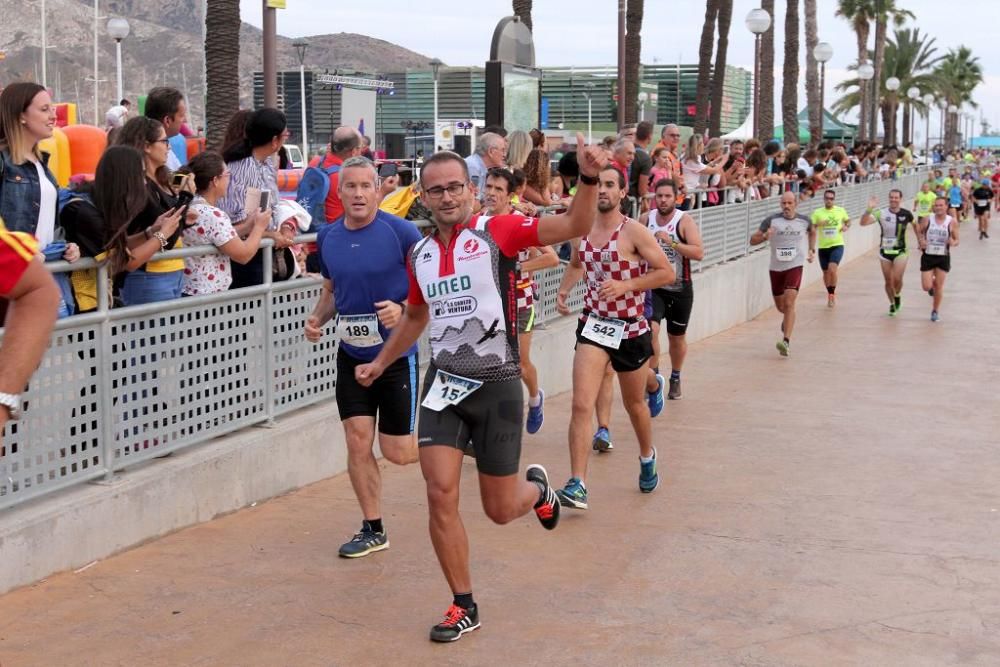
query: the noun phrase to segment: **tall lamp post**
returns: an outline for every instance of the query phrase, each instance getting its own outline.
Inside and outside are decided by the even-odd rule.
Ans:
[[[761,35],[768,30],[771,24],[771,17],[767,11],[761,8],[755,8],[749,12],[745,20],[745,24],[748,30],[755,35],[755,55],[753,81],[753,129],[755,138],[760,136],[760,129],[759,108],[760,104],[759,95],[759,82],[761,74],[760,59],[760,49]]]
[[[825,63],[832,59],[834,51],[832,45],[826,42],[818,42],[813,50],[813,57],[820,65],[819,97],[820,117],[820,128],[821,136],[817,138],[811,138],[812,141],[817,143],[822,142],[823,138],[822,134],[825,121],[824,90],[825,92]]]
[[[47,33],[46,0],[41,0],[41,59],[42,57],[41,69],[42,85],[47,88]]]
[[[911,86],[907,91],[907,95],[908,99],[907,104],[907,117],[909,120],[907,129],[908,131],[908,136],[904,138],[904,143],[908,143],[912,142],[915,135],[914,127],[915,125],[915,120],[913,110],[913,103],[917,101],[920,97],[920,93],[919,88],[915,86]]]
[[[862,81],[862,86],[869,86],[868,82],[873,80],[874,74],[874,67],[870,64],[866,62],[859,65],[857,69],[858,78]],[[872,140],[875,138],[874,121],[869,128],[869,136],[862,138]],[[867,122],[867,118],[868,110],[862,107],[860,115]],[[874,85],[872,85],[872,95],[874,95]]]
[[[433,58],[430,62],[433,78],[433,146],[433,152],[437,152],[438,128],[439,108],[438,104],[439,100],[439,75],[443,62],[437,58]]]
[[[587,141],[588,145],[593,144],[592,129],[592,100],[595,84],[591,82],[584,83],[585,90],[583,94],[587,100],[588,115],[587,116]]]
[[[925,107],[925,164],[931,164],[931,158],[929,148],[929,119],[931,108],[935,101],[933,94],[927,93],[922,97]]]
[[[297,40],[292,43],[295,49],[300,63],[300,93],[303,161],[308,165],[309,159],[309,147],[307,122],[306,92],[305,88],[304,61],[306,53],[309,46],[308,42],[304,40]]]
[[[116,103],[120,102],[124,97],[122,55],[122,40],[128,37],[130,33],[130,25],[126,19],[116,17],[108,20],[107,25],[107,29],[108,35],[116,41],[117,95]]]
[[[885,86],[889,93],[888,100],[891,111],[891,115],[889,118],[887,136],[885,138],[886,145],[891,145],[896,143],[897,98],[897,92],[901,86],[901,82],[899,78],[893,76],[886,79]]]

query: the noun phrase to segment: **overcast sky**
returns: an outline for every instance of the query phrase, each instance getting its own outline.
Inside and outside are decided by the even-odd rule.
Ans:
[[[454,11],[455,4],[407,0],[381,0],[375,4],[324,0],[287,0],[288,9],[278,11],[278,33],[292,37],[341,32],[359,33],[387,40],[452,65],[482,65],[487,57],[495,22],[511,12],[511,0],[478,0],[460,5],[460,11]],[[535,0],[533,16],[537,63],[541,66],[612,65],[616,58],[617,0]],[[1000,49],[994,48],[998,33],[995,21],[986,19],[1000,4],[992,0],[969,0],[956,4],[940,0],[896,0],[917,16],[910,24],[937,38],[936,45],[941,52],[965,44],[980,58],[986,81],[974,94],[980,110],[994,127],[1000,127]],[[646,1],[643,31],[642,62],[695,63],[704,15],[704,2]],[[856,45],[854,33],[843,19],[835,17],[836,0],[818,0],[819,39],[833,44],[834,56],[827,66],[826,101],[837,99],[832,87],[848,76],[846,67],[855,61]],[[733,24],[730,32],[729,63],[753,69],[753,38],[743,23],[746,14],[760,3],[755,0],[734,0]],[[785,0],[776,0],[776,94],[780,96]],[[243,19],[260,27],[261,0],[242,0]],[[976,8],[988,10],[980,23],[968,20]],[[776,116],[780,117],[780,98],[776,102]],[[932,114],[932,126],[938,121]]]

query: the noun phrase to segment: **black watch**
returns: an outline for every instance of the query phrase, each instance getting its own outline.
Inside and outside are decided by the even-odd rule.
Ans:
[[[592,186],[595,186],[599,184],[599,178],[581,173],[579,175],[579,179],[581,183]]]

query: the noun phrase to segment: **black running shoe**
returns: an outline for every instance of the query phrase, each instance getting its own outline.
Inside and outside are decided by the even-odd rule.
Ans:
[[[464,634],[479,628],[478,609],[475,604],[468,610],[452,603],[446,614],[444,621],[432,627],[430,634],[430,640],[437,642],[455,642]]]
[[[389,543],[386,532],[376,532],[371,529],[367,521],[364,521],[361,531],[355,535],[350,541],[342,545],[339,550],[339,556],[347,558],[357,558],[369,555],[369,554],[389,548]]]
[[[534,510],[542,526],[548,530],[554,529],[559,522],[560,514],[560,502],[555,492],[549,484],[547,473],[541,465],[533,464],[528,466],[526,473],[527,480],[541,485],[543,489],[542,501],[534,506]]]

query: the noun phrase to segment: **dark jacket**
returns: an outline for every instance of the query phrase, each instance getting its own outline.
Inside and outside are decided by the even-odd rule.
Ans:
[[[12,162],[9,150],[0,151],[0,215],[8,230],[34,234],[37,226],[41,199],[41,187],[34,162],[28,161],[21,165],[16,165]],[[58,190],[56,179],[48,168],[48,153],[42,153],[42,164],[46,175],[54,187]]]

